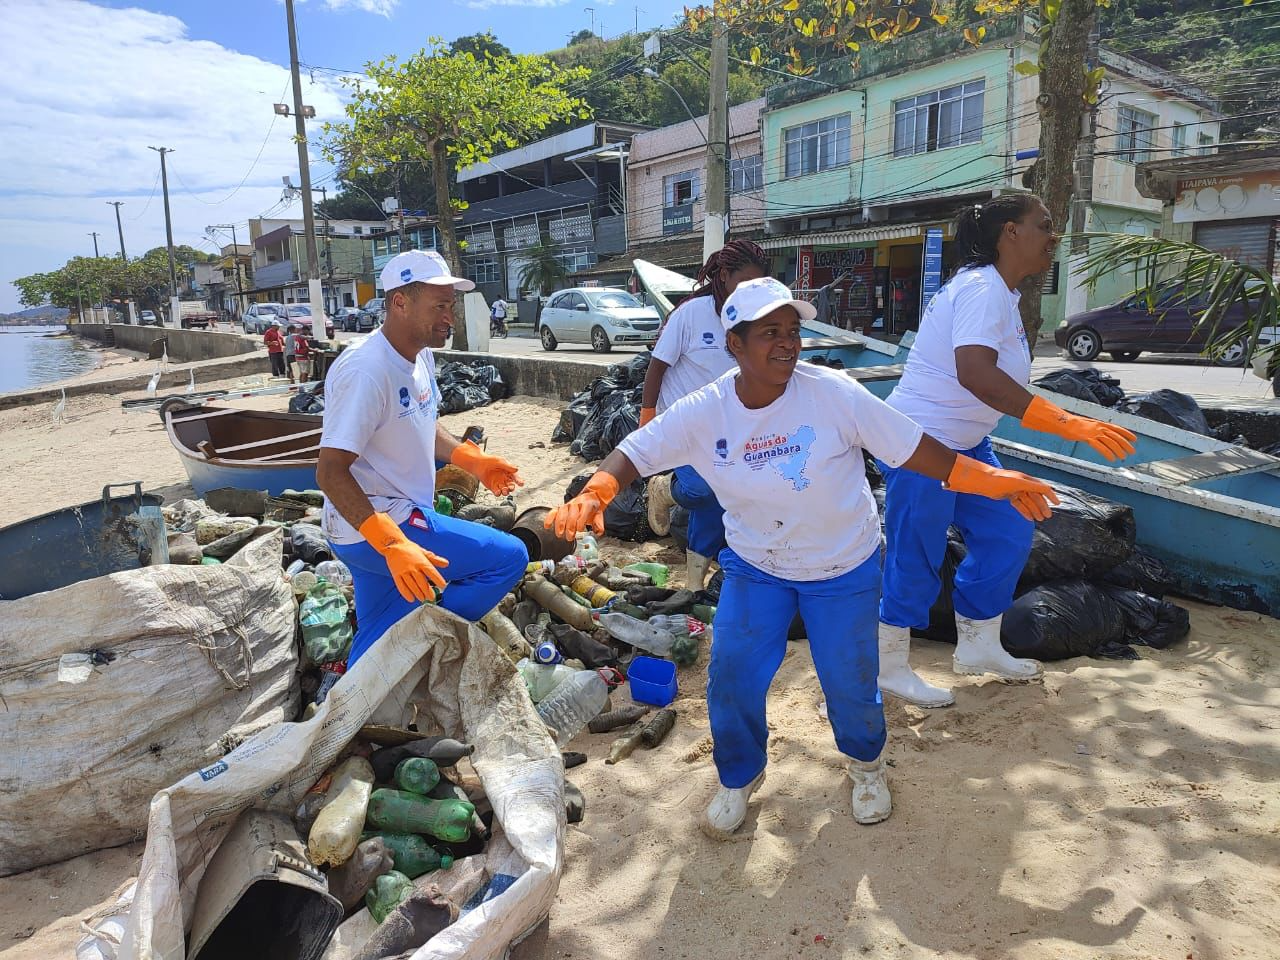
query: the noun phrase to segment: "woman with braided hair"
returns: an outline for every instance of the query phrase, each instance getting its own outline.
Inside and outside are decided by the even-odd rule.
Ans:
[[[720,313],[729,296],[741,282],[768,276],[769,261],[764,251],[756,243],[736,239],[711,255],[696,277],[698,286],[669,316],[652,353],[644,386],[639,423],[641,427],[675,402],[709,384],[738,364],[726,348]],[[689,511],[686,589],[702,589],[710,562],[726,546],[722,507],[706,481],[689,465],[649,481],[649,525],[660,535],[666,535],[670,527],[670,507],[677,503]]]
[[[1049,211],[1031,194],[1008,194],[963,209],[957,218],[954,246],[962,265],[928,304],[902,378],[886,402],[956,453],[998,469],[989,434],[1003,414],[1018,418],[1025,427],[1085,443],[1111,461],[1133,454],[1135,435],[1120,427],[1070,414],[1027,389],[1032,358],[1018,308],[1020,283],[1051,268],[1058,240]],[[886,545],[879,629],[879,689],[921,707],[943,707],[955,702],[950,690],[929,685],[908,664],[910,629],[928,626],[930,608],[937,596],[948,528],[954,524],[964,538],[968,554],[955,573],[953,597],[958,640],[952,664],[956,674],[992,674],[1004,680],[1028,681],[1041,675],[1039,662],[1011,657],[1001,646],[1001,621],[1030,552],[1033,524],[1009,503],[958,491],[934,479],[900,466],[883,465],[886,490],[885,525]]]

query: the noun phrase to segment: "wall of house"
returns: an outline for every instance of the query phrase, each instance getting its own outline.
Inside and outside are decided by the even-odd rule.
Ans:
[[[863,149],[863,93],[855,90],[842,90],[825,96],[781,107],[763,114],[761,122],[764,157],[765,215],[768,219],[795,217],[811,207],[837,207],[848,204],[859,197],[859,174]],[[843,114],[850,113],[850,163],[844,166],[792,178],[785,178],[784,131],[789,128]]]

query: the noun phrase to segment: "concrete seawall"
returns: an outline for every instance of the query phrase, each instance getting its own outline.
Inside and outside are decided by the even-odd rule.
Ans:
[[[101,342],[106,341],[113,332],[115,345],[120,348],[145,353],[149,351],[153,342],[158,339],[167,338],[169,359],[173,362],[184,363],[226,358],[254,353],[261,348],[260,343],[238,334],[115,324],[74,324],[69,326],[70,332]]]

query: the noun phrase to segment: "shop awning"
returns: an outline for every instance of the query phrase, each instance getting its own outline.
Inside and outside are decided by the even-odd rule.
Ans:
[[[767,237],[759,241],[761,247],[767,250],[779,250],[809,246],[852,246],[885,240],[904,239],[918,237],[923,240],[925,228],[933,224],[888,224],[873,227]]]

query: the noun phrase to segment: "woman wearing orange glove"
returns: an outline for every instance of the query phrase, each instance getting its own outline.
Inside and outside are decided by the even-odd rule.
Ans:
[[[473,289],[473,282],[452,276],[438,253],[412,250],[389,260],[381,275],[387,312],[384,325],[358,345],[344,350],[326,376],[326,405],[316,478],[325,495],[323,524],[336,556],[346,564],[353,577],[358,628],[348,659],[349,667],[392,626],[422,603],[438,598],[442,607],[473,621],[492,609],[524,572],[528,554],[519,539],[488,527],[434,512],[436,461],[449,462],[477,477],[493,494],[506,495],[521,483],[515,466],[469,442],[459,443],[437,423],[440,398],[431,348],[443,347],[452,329],[455,292]]]
[[[1025,426],[1088,444],[1109,460],[1132,454],[1135,435],[1120,427],[1072,415],[1027,390],[1032,358],[1018,311],[1019,283],[1052,267],[1057,240],[1050,215],[1039,199],[1027,194],[1009,194],[963,210],[958,219],[954,244],[963,265],[929,303],[901,380],[887,401],[951,449],[993,467],[1000,467],[988,435],[1004,413],[1019,418]],[[958,640],[952,666],[960,674],[993,674],[1009,680],[1029,680],[1041,675],[1039,662],[1009,657],[1000,643],[1000,625],[1030,551],[1033,524],[1009,504],[969,495],[911,470],[887,463],[885,529],[887,541],[879,629],[879,689],[922,707],[942,707],[955,702],[950,690],[930,685],[911,670],[908,660],[910,629],[928,626],[929,611],[938,594],[948,526],[958,526],[969,553],[956,572],[953,592]]]
[[[580,494],[546,518],[560,536],[572,536],[589,525],[600,531],[605,507],[633,479],[687,464],[704,477],[724,507],[727,546],[717,557],[724,573],[709,671],[708,706],[719,785],[702,825],[711,836],[726,836],[743,823],[749,797],[762,781],[766,760],[765,696],[786,650],[788,628],[797,611],[802,615],[838,748],[850,758],[853,816],[860,823],[875,823],[890,816],[891,802],[881,758],[886,734],[881,700],[876,688],[875,634],[880,581],[878,517],[864,473],[863,447],[891,462],[947,482],[951,488],[1012,501],[1031,518],[1047,518],[1053,491],[1043,482],[955,455],[843,373],[798,362],[801,319],[812,319],[815,311],[776,280],[765,278],[741,282],[721,312],[727,347],[740,366],[680,400],[650,423],[627,436],[606,458]]]

